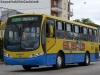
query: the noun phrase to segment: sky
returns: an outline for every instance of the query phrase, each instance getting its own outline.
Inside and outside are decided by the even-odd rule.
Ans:
[[[74,3],[74,5],[71,5],[71,10],[73,10],[74,16],[70,18],[73,19],[71,20],[84,18],[89,18],[95,23],[100,25],[100,14],[99,16],[100,12],[100,0],[71,0],[72,3]],[[38,0],[40,4],[39,6],[38,3],[21,3],[17,4],[19,3],[15,3],[11,4],[13,3],[8,4],[0,3],[0,7],[2,7],[12,9],[21,9],[17,11],[24,12],[33,12],[33,9],[28,9],[29,8],[33,8],[38,12],[43,12],[47,13],[51,12],[47,10],[50,8],[48,4],[47,6],[48,2],[47,0]],[[22,9],[26,9],[27,10],[20,10]],[[39,8],[41,9],[36,9]],[[1,12],[1,8],[0,10]]]
[[[100,25],[100,0],[72,0],[70,1],[74,3],[75,4],[70,7],[73,9],[74,16],[70,19],[78,19],[85,18],[89,18],[95,23]]]

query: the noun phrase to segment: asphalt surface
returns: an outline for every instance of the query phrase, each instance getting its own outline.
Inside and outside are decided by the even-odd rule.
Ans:
[[[0,64],[0,75],[100,75],[100,61],[96,62],[92,62],[89,66],[79,66],[76,64],[72,65],[74,64],[68,65],[64,68],[59,70],[56,70],[51,67],[46,67],[32,68],[32,70],[30,71],[26,71],[21,67],[23,66],[7,66],[3,64]]]

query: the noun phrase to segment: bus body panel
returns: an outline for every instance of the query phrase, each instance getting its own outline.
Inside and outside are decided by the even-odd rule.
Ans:
[[[4,57],[4,61],[6,65],[39,65],[37,66],[41,65],[39,66],[48,65],[52,65],[56,64],[56,54],[49,54],[45,55],[45,54],[38,57],[30,58],[12,58]],[[84,60],[85,54],[72,54],[72,61],[71,63],[69,57],[70,59],[70,54],[65,54],[65,62],[66,64],[75,63],[84,62]],[[95,52],[94,54],[90,54],[90,60],[91,62],[98,61],[98,58],[95,58]],[[98,53],[97,54],[98,56]]]
[[[45,54],[38,57],[30,58],[12,58],[4,57],[4,61],[6,65],[46,65],[46,55]]]

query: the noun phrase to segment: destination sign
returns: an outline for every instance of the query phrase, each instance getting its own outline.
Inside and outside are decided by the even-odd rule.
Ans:
[[[19,17],[15,18],[11,18],[11,22],[15,22],[28,21],[34,21],[38,20],[38,17]]]

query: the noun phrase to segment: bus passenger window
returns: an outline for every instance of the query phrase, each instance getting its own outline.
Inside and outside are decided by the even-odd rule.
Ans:
[[[56,27],[56,33],[58,38],[64,38],[65,35],[64,30],[64,23],[60,21],[57,21],[56,24],[57,29]]]
[[[65,36],[68,40],[69,39],[73,39],[73,35],[72,24],[68,23],[66,23],[65,26],[65,31],[66,29]]]
[[[80,33],[80,27],[77,25],[75,25],[74,28],[74,40],[80,40],[80,36],[81,38]]]
[[[97,42],[98,38],[97,36],[97,32],[98,31],[94,30],[94,42]]]
[[[89,41],[93,42],[94,39],[93,34],[93,30],[91,29],[87,30],[89,31]]]
[[[81,27],[81,31],[82,35],[81,36],[81,40],[86,41],[88,41],[88,29],[85,27]]]

